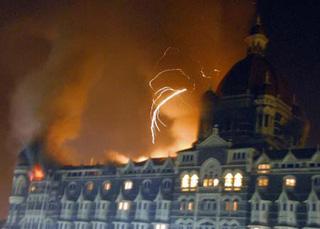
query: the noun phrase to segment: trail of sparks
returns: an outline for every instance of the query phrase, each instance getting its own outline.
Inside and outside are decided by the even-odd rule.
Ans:
[[[190,80],[190,76],[186,74],[183,70],[184,69],[178,68],[169,68],[171,69],[166,69],[162,71],[161,71],[157,74],[156,74],[154,78],[149,81],[149,86],[154,92],[155,90],[152,84],[153,84],[154,81],[162,75],[166,73],[173,72],[178,72],[184,76],[189,80]]]
[[[161,71],[154,76],[149,82],[149,86],[154,92],[152,103],[150,111],[151,123],[150,127],[152,138],[152,143],[155,144],[156,134],[157,131],[160,132],[160,125],[166,127],[165,123],[161,120],[160,115],[160,111],[162,106],[164,105],[172,99],[180,95],[188,90],[187,88],[175,89],[169,86],[165,86],[157,90],[156,91],[153,85],[154,81],[164,74],[173,72],[177,72],[183,76],[189,81],[191,80],[190,76],[181,68],[170,68]],[[157,62],[158,66],[164,58],[168,55],[169,51],[173,50],[180,51],[180,50],[176,48],[168,47],[163,53]],[[213,76],[207,76],[204,71],[203,67],[198,60],[197,62],[200,68],[200,73],[201,77],[206,78],[210,78]],[[193,90],[195,90],[195,82],[193,82]],[[215,69],[214,70],[215,73],[219,72],[219,70]]]
[[[150,127],[152,136],[152,143],[155,144],[156,130],[160,131],[159,124],[158,126],[158,121],[164,126],[166,125],[161,121],[160,116],[160,110],[162,106],[175,97],[187,91],[187,89],[186,88],[180,89],[173,89],[169,87],[165,87],[163,88],[162,88],[157,91],[158,93],[157,97],[153,100],[152,109],[150,110],[153,110],[152,114],[151,125]],[[156,103],[161,97],[165,92],[173,92],[159,103],[154,110],[153,109]]]

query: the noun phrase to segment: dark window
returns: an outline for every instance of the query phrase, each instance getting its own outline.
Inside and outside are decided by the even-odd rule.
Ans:
[[[287,209],[287,204],[285,202],[283,205],[283,211],[286,211]]]
[[[265,121],[264,126],[267,127],[268,127],[269,123],[269,115],[265,115]]]

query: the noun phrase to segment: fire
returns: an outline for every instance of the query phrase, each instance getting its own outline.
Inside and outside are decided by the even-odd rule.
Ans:
[[[45,173],[42,168],[39,164],[35,164],[31,171],[30,170],[29,177],[30,181],[40,181],[44,179],[45,175]]]

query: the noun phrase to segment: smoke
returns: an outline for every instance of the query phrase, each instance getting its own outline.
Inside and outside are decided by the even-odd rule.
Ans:
[[[69,164],[88,163],[92,156],[97,161],[106,161],[106,153],[119,152],[128,157],[138,157],[142,155],[161,156],[172,154],[179,149],[190,146],[196,137],[198,121],[198,106],[199,96],[209,87],[215,88],[222,77],[215,74],[214,69],[225,72],[226,66],[225,61],[229,61],[229,49],[234,47],[232,40],[235,36],[221,29],[229,27],[234,31],[228,23],[237,23],[224,14],[224,10],[240,10],[235,15],[248,11],[248,3],[230,2],[223,4],[218,1],[211,3],[211,11],[205,9],[205,4],[200,4],[193,9],[193,5],[174,3],[169,8],[159,2],[154,5],[147,3],[141,5],[128,2],[124,5],[117,2],[106,3],[98,2],[90,3],[85,1],[63,7],[57,5],[53,11],[48,9],[49,15],[29,16],[27,22],[18,26],[26,30],[34,36],[36,30],[37,37],[49,44],[49,52],[41,65],[29,72],[18,82],[12,97],[11,110],[11,123],[13,136],[24,146],[36,138],[43,140],[48,156],[56,161]],[[161,114],[168,126],[160,132],[155,147],[151,144],[149,112],[152,95],[147,83],[157,72],[168,67],[179,67],[191,75],[196,84],[196,90],[177,98],[164,107]],[[164,75],[164,84],[176,85],[185,83],[177,73]],[[175,47],[173,55],[162,56],[166,45]],[[213,77],[203,78],[200,70]],[[194,33],[198,42],[191,39],[190,32]],[[190,11],[190,16],[185,14],[185,10]],[[45,18],[43,23],[34,23]],[[207,52],[211,48],[214,54]],[[162,18],[155,19],[155,14]],[[243,28],[247,26],[247,21]]]

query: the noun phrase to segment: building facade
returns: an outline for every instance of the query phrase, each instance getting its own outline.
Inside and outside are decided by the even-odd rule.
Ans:
[[[176,229],[313,229],[320,228],[320,149],[303,148],[307,132],[308,122],[295,100],[264,55],[268,40],[258,19],[246,40],[248,47],[247,56],[233,66],[216,91],[208,90],[203,97],[203,105],[198,139],[191,148],[178,152],[176,158],[166,158],[150,159],[139,163],[131,161],[123,165],[68,166],[53,168],[36,163],[34,159],[41,153],[41,149],[33,146],[21,151],[14,174],[12,192],[9,201],[10,205],[9,214],[4,228],[17,229]]]

